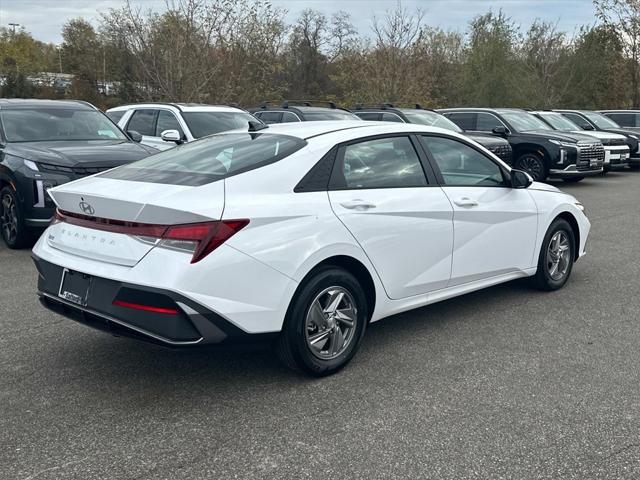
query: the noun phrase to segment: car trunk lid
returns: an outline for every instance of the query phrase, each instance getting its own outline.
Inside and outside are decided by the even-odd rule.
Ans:
[[[62,185],[48,192],[60,210],[81,217],[86,221],[79,224],[64,222],[52,226],[47,233],[47,242],[53,247],[72,254],[119,265],[132,266],[141,260],[155,245],[155,241],[146,237],[144,228],[140,230],[141,234],[120,233],[115,229],[104,229],[105,223],[140,226],[164,226],[205,222],[221,219],[224,206],[224,181],[216,182],[200,187],[126,181],[96,176]]]

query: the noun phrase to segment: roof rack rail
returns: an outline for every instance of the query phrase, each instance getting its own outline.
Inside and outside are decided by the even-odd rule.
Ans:
[[[289,108],[290,105],[298,105],[310,107],[315,105],[313,104],[326,104],[329,108],[334,109],[341,109],[336,103],[332,101],[318,100],[299,100],[293,99],[291,100],[284,100],[282,104],[282,108]]]
[[[162,105],[171,106],[178,109],[178,110],[182,111],[181,105],[177,103],[169,102],[139,102],[135,103],[131,103],[120,105],[120,107],[133,106],[139,105],[141,104],[158,105]]]
[[[372,104],[358,103],[355,105],[355,109],[360,110],[366,108],[382,109],[383,110],[390,108],[396,108],[394,104],[387,102],[383,103],[377,104]]]

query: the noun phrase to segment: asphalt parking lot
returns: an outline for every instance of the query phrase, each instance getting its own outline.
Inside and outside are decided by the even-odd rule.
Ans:
[[[267,349],[173,351],[99,333],[50,313],[39,306],[35,294],[36,273],[27,250],[15,252],[0,248],[0,479],[50,479],[315,478],[430,478],[439,479],[488,478],[610,479],[640,478],[640,278],[640,173],[613,173],[605,178],[588,179],[577,185],[558,185],[577,196],[585,205],[593,225],[587,255],[577,263],[567,288],[551,294],[533,291],[521,280],[387,319],[372,326],[357,357],[343,372],[326,379],[311,379],[282,368]]]

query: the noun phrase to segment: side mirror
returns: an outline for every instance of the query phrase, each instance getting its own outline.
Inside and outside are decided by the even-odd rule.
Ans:
[[[504,136],[508,134],[508,131],[506,127],[502,126],[497,126],[492,129],[492,133],[498,135]]]
[[[128,130],[127,133],[131,139],[132,140],[137,143],[140,143],[142,140],[142,135],[138,132],[134,130]]]
[[[181,135],[179,131],[174,129],[169,129],[171,130],[165,130],[161,132],[161,137],[163,141],[170,142],[174,142],[178,145],[182,144],[183,140]]]
[[[511,172],[511,184],[512,188],[521,189],[525,189],[529,187],[533,182],[533,178],[529,174],[525,172],[520,170],[512,169]]]
[[[584,124],[582,127],[584,130],[591,131],[595,130],[593,126],[590,124]]]

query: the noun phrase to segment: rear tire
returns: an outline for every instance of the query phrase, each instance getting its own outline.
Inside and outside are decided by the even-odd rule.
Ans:
[[[0,234],[8,248],[13,249],[19,249],[25,247],[32,239],[32,233],[24,224],[23,217],[18,200],[17,196],[14,190],[7,185],[0,190]]]
[[[363,289],[355,277],[348,272],[338,267],[328,266],[320,269],[300,285],[289,307],[282,331],[275,343],[275,350],[281,361],[290,368],[301,370],[308,374],[319,377],[333,374],[340,370],[353,358],[359,347],[365,332],[368,319],[368,306]]]
[[[576,246],[575,237],[572,228],[566,220],[559,218],[554,221],[549,228],[543,241],[539,256],[537,271],[533,279],[534,286],[540,290],[551,291],[562,288],[566,283],[570,277],[575,257]]]
[[[548,172],[543,159],[541,156],[535,153],[525,153],[516,160],[515,168],[526,172],[532,177],[534,181],[543,182],[548,178]]]
[[[572,177],[568,178],[563,178],[563,181],[566,183],[577,183],[583,180],[584,180],[585,177]]]

